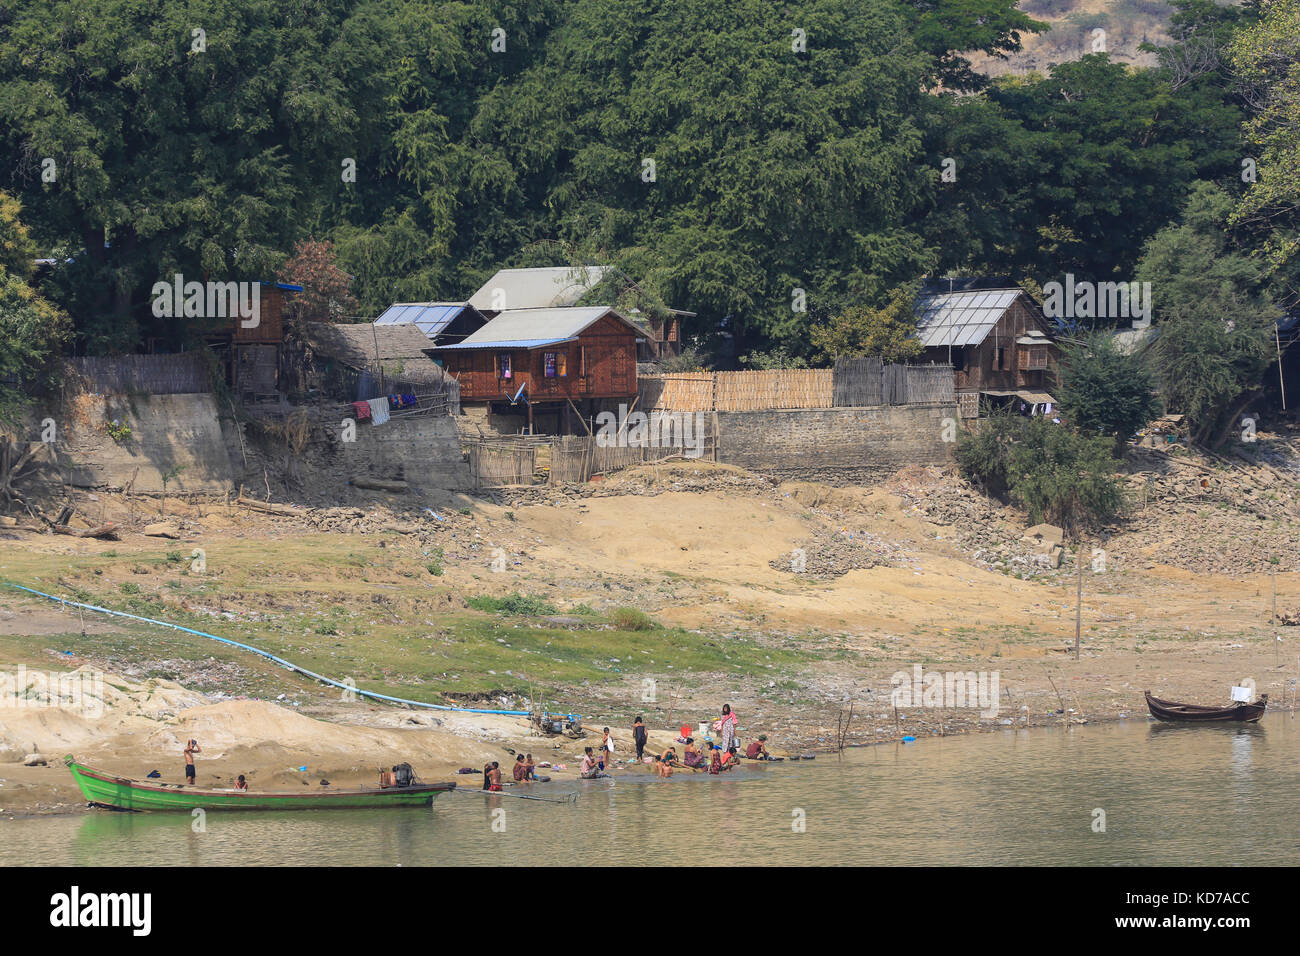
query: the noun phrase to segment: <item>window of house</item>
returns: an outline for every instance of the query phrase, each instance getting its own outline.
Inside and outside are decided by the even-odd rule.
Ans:
[[[509,353],[500,353],[498,356],[498,374],[500,379],[512,379],[512,374],[511,357]]]
[[[994,348],[994,369],[1000,371],[1009,370],[1008,349],[1001,347]]]
[[[964,348],[960,347],[951,351],[951,359],[954,371],[959,372],[965,371],[965,352]]]
[[[1025,369],[1046,369],[1048,365],[1048,351],[1047,346],[1031,346],[1024,350],[1023,360]]]
[[[566,353],[560,352],[546,352],[544,355],[544,374],[545,378],[565,377],[567,373],[566,362]]]

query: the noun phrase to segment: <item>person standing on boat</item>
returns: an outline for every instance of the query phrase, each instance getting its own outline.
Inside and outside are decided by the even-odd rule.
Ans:
[[[638,763],[643,762],[644,749],[647,743],[647,731],[641,716],[637,716],[633,725],[633,734],[636,751],[636,759]]]
[[[714,723],[714,728],[721,733],[721,748],[724,752],[730,750],[734,744],[735,733],[737,726],[737,718],[729,704],[724,704],[722,708],[722,717]]]
[[[184,751],[184,755],[186,763],[185,770],[186,783],[191,784],[195,784],[196,769],[193,754],[202,752],[195,739],[188,740]]]

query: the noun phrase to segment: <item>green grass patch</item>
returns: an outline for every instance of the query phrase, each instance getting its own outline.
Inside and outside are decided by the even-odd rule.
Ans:
[[[627,607],[620,607],[615,609],[611,615],[611,621],[618,629],[628,631],[645,631],[652,630],[657,626],[653,619],[638,609]]]
[[[470,607],[481,611],[520,616],[540,616],[557,614],[556,608],[538,597],[516,593],[501,597],[483,595],[470,598],[467,602]]]

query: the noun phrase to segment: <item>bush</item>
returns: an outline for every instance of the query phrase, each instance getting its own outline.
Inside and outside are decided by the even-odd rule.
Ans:
[[[617,629],[627,631],[642,631],[655,629],[656,624],[649,616],[637,609],[628,607],[621,607],[614,610],[610,618]]]
[[[133,582],[128,581],[119,585],[119,589],[123,594],[130,595],[136,595],[140,594],[141,590],[140,586]]]
[[[706,357],[694,345],[683,348],[679,355],[666,357],[658,361],[658,371],[665,374],[704,371],[706,366]]]
[[[432,575],[437,576],[441,576],[444,570],[442,562],[445,553],[441,547],[435,547],[430,554],[430,560],[425,566],[427,571]]]
[[[1062,411],[1074,426],[1083,432],[1112,436],[1119,442],[1124,442],[1153,418],[1159,411],[1155,375],[1141,356],[1119,352],[1110,333],[1101,332],[1088,336],[1081,344],[1065,346],[1061,370],[1061,383],[1056,392]]]
[[[1033,522],[1049,521],[1074,534],[1086,526],[1103,523],[1121,512],[1125,498],[1116,471],[1118,464],[1112,453],[1113,441],[1106,436],[1086,436],[1041,416],[1028,418],[1006,411],[991,414],[976,433],[965,433],[959,440],[954,456],[966,477],[983,485],[991,494],[1007,498],[1028,511]]]
[[[467,602],[470,607],[482,611],[521,616],[540,616],[556,613],[556,608],[539,598],[531,595],[511,594],[501,598],[489,596],[481,596],[470,598]]]

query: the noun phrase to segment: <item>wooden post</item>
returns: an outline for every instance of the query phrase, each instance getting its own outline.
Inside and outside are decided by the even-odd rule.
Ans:
[[[1282,364],[1282,351],[1280,345],[1280,338],[1277,327],[1275,322],[1274,330],[1275,332],[1275,341],[1277,352],[1277,357],[1279,368],[1279,383],[1281,394],[1282,410],[1286,411],[1286,401],[1285,388]]]
[[[1271,614],[1272,642],[1274,646],[1276,660],[1279,654],[1277,627],[1276,598],[1276,566],[1272,566],[1271,570],[1272,610]]]
[[[1077,662],[1080,658],[1081,648],[1081,603],[1083,572],[1083,542],[1080,538],[1077,543],[1076,560],[1077,566],[1076,619],[1075,646],[1075,658]]]

